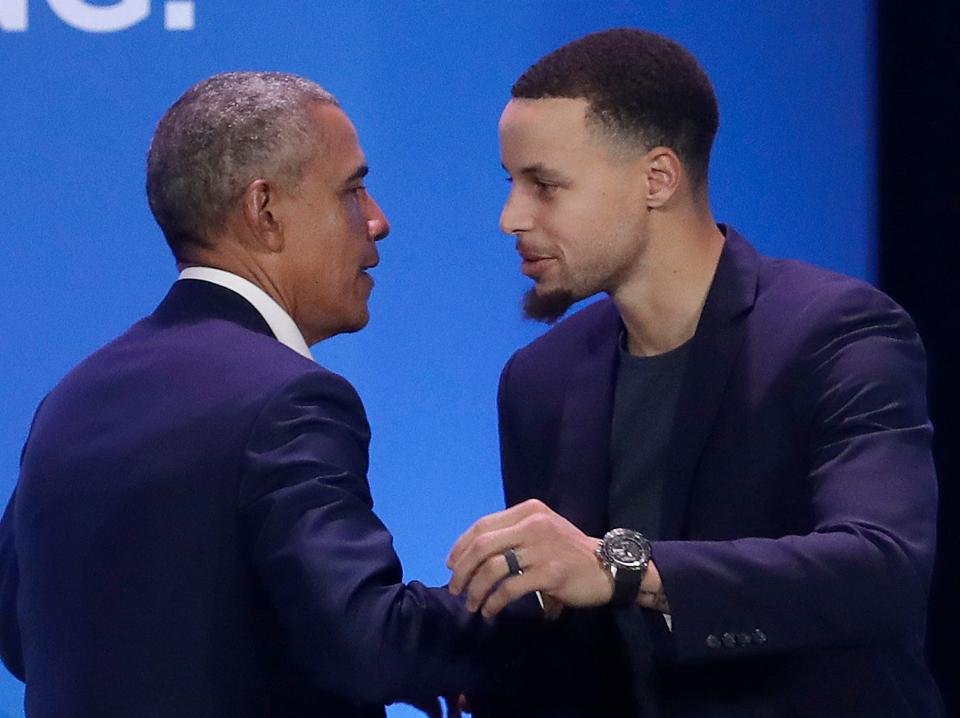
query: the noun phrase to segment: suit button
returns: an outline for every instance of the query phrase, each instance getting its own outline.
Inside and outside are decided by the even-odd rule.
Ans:
[[[751,634],[747,633],[737,633],[736,638],[737,644],[741,647],[746,647],[750,645],[753,641]]]
[[[752,638],[753,642],[757,645],[762,645],[766,643],[767,639],[766,634],[758,628],[753,630]]]
[[[732,633],[724,632],[721,637],[723,645],[728,648],[733,648],[737,645],[735,636]]]
[[[715,649],[721,647],[722,644],[719,638],[713,634],[709,634],[706,639],[706,644],[708,648]]]

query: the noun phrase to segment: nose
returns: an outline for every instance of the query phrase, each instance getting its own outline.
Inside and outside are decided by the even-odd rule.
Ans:
[[[383,239],[389,234],[390,228],[389,223],[385,215],[375,200],[369,195],[367,195],[367,226],[368,236],[370,240],[375,242]]]
[[[514,235],[531,229],[534,224],[528,207],[522,200],[515,182],[501,211],[500,220],[500,227],[502,232],[509,235]]]

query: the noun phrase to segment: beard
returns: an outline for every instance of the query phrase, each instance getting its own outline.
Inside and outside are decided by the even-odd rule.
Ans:
[[[548,324],[553,324],[565,314],[570,307],[580,298],[573,292],[567,289],[559,289],[541,294],[537,293],[534,286],[524,294],[522,303],[523,313],[526,318]]]

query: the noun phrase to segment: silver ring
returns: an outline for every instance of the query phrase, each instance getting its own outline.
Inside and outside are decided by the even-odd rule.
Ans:
[[[522,571],[520,565],[515,549],[511,548],[507,548],[502,554],[507,564],[510,576],[515,576],[522,575]]]

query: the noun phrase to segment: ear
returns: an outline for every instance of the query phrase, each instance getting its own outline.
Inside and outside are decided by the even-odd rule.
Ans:
[[[653,209],[663,207],[673,196],[680,185],[683,173],[682,164],[674,151],[666,147],[658,146],[649,151],[646,156],[647,160],[647,194],[646,199],[648,208]]]
[[[269,181],[262,179],[256,179],[245,188],[241,200],[241,205],[243,221],[252,240],[264,250],[273,253],[280,252],[284,244],[282,226],[276,213],[278,198],[276,188]]]

